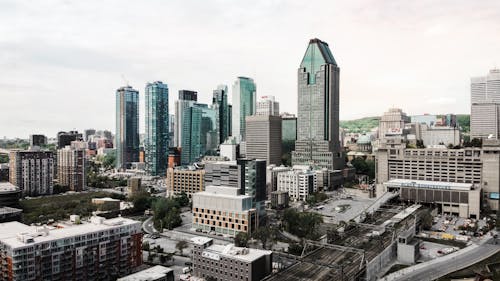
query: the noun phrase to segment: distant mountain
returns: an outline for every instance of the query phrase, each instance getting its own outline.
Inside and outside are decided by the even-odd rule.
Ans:
[[[369,132],[371,130],[379,126],[380,117],[365,117],[360,119],[350,120],[346,120],[340,121],[340,128],[343,128],[346,132],[357,133]],[[470,114],[457,114],[457,120],[461,128],[463,133],[469,133],[470,129]],[[440,114],[436,114],[437,117],[441,116]]]

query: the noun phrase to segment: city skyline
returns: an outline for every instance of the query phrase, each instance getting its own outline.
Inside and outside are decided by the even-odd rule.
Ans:
[[[325,3],[320,10],[314,8],[318,3],[256,1],[251,8],[223,1],[198,4],[191,2],[156,3],[157,11],[168,10],[168,14],[159,21],[144,11],[147,6],[137,3],[107,3],[96,5],[54,1],[49,9],[42,3],[27,4],[7,1],[0,12],[3,37],[0,42],[2,74],[0,80],[0,91],[4,107],[0,115],[1,120],[9,120],[11,126],[3,128],[0,136],[27,138],[30,133],[40,133],[51,136],[61,130],[96,128],[112,129],[114,121],[112,109],[115,89],[127,84],[141,90],[148,81],[162,80],[170,86],[171,111],[176,92],[181,89],[191,89],[200,92],[200,102],[209,104],[213,89],[220,84],[231,85],[237,76],[251,76],[259,86],[256,96],[275,95],[283,111],[296,113],[296,96],[296,58],[303,55],[302,45],[305,40],[317,37],[328,42],[343,68],[341,90],[341,120],[382,114],[386,107],[382,103],[389,99],[394,106],[405,108],[408,114],[443,113],[454,107],[454,113],[470,113],[470,78],[482,75],[500,62],[496,51],[500,46],[500,39],[489,35],[498,33],[500,4],[495,1],[477,3],[461,2],[460,6],[453,2],[435,3],[431,1],[405,4],[383,2]],[[168,35],[161,41],[145,44],[147,36],[161,31]],[[144,91],[140,90],[140,132],[144,132]],[[12,119],[20,104],[24,104],[27,114]],[[119,49],[120,42],[136,36],[137,42],[127,40],[127,45]],[[280,10],[280,19],[269,16]],[[417,97],[422,103],[410,103]],[[122,15],[128,15],[131,20],[123,20]],[[220,19],[209,14],[221,14]],[[273,32],[267,32],[269,26],[273,26]],[[173,44],[180,40],[187,44]],[[304,15],[306,20],[296,21]],[[476,9],[484,12],[470,13]]]

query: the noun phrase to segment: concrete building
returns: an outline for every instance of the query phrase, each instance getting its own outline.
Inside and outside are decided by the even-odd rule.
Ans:
[[[342,154],[341,145],[339,139],[339,76],[340,70],[331,52],[327,43],[317,39],[311,39],[305,54],[298,70],[298,107],[297,130],[297,140],[295,144],[295,149],[292,153],[292,165],[314,165],[321,168],[334,169],[342,169],[345,165],[345,160]]]
[[[493,69],[485,76],[471,78],[471,105],[470,128],[470,132],[471,138],[486,138],[491,137],[497,139],[499,138],[500,130],[500,69]]]
[[[245,140],[246,132],[245,124],[245,120],[246,116],[255,115],[256,105],[256,85],[253,79],[246,77],[237,77],[237,80],[233,83],[232,100],[232,136],[236,138],[238,142]]]
[[[235,161],[239,156],[240,155],[239,146],[234,139],[235,138],[228,138],[224,143],[220,144],[219,148],[220,152],[220,156],[227,158],[230,161]]]
[[[0,279],[17,281],[52,280],[73,280],[78,281],[101,280],[114,280],[118,277],[127,274],[132,270],[142,264],[142,237],[141,222],[124,218],[106,219],[99,217],[92,217],[91,222],[77,225],[65,226],[60,225],[60,228],[30,226],[17,222],[11,222],[0,224]]]
[[[286,191],[274,191],[270,193],[271,195],[271,205],[273,209],[283,209],[288,208],[289,204],[289,193]]]
[[[274,191],[277,191],[278,174],[284,172],[290,171],[293,169],[290,167],[283,166],[269,165],[266,169],[266,175],[267,193],[270,194]]]
[[[492,210],[498,210],[499,206],[498,196],[500,192],[500,142],[496,140],[483,140],[483,148],[441,149],[432,148],[420,149],[407,149],[403,146],[397,145],[393,145],[381,146],[378,150],[376,156],[376,174],[377,196],[381,195],[383,191],[379,190],[385,182],[394,179],[419,180],[445,182],[474,184],[476,188],[482,189],[482,196],[481,201],[487,204]]]
[[[174,273],[173,269],[159,265],[154,266],[132,274],[126,276],[121,278],[118,278],[117,281],[174,281]]]
[[[424,145],[428,147],[443,144],[441,145],[447,145],[451,144],[454,146],[460,145],[461,141],[461,135],[459,127],[449,127],[445,126],[429,127],[426,125],[420,125],[420,135]]]
[[[145,90],[145,137],[144,146],[146,170],[150,175],[156,176],[165,174],[168,162],[169,126],[169,100],[168,96],[169,92],[168,85],[163,83],[160,80],[152,83],[147,83]]]
[[[54,160],[54,156],[53,152],[36,150],[11,150],[9,158],[9,172],[10,174],[9,179],[12,184],[20,188],[22,192],[22,196],[28,196],[49,195],[53,193]]]
[[[57,148],[60,149],[65,147],[72,144],[70,143],[73,141],[83,141],[83,135],[77,131],[71,131],[67,132],[58,132],[57,137]]]
[[[86,190],[86,177],[85,170],[86,164],[85,149],[73,149],[69,146],[65,146],[67,147],[57,150],[57,167],[58,181],[59,185],[68,187],[72,191],[80,192],[81,191]]]
[[[15,221],[21,221],[22,215],[23,210],[21,209],[9,207],[4,206],[3,208],[0,204],[0,223],[10,222]]]
[[[419,257],[420,251],[420,241],[414,237],[415,232],[415,228],[413,227],[403,232],[398,236],[397,253],[397,258],[398,262],[409,265],[416,263]]]
[[[103,197],[105,198],[92,198],[91,200],[92,204],[96,205],[98,211],[119,211],[120,209],[120,200],[107,197]]]
[[[134,196],[144,191],[144,190],[142,187],[142,181],[140,177],[132,177],[127,180],[128,196]]]
[[[271,95],[266,95],[268,96],[262,96],[257,103],[256,107],[256,111],[255,115],[264,116],[278,116],[280,115],[279,108],[279,104],[276,100],[275,102],[275,97]]]
[[[425,124],[430,127],[431,127],[435,126],[437,122],[437,118],[436,115],[429,114],[425,114],[423,115],[414,115],[410,117],[411,119],[411,123]]]
[[[410,117],[399,108],[391,108],[383,114],[380,120],[379,125],[379,138],[382,139],[391,136],[395,134],[402,134],[402,132],[405,128],[406,124],[410,123]]]
[[[281,148],[282,144],[282,130],[281,117],[270,115],[255,115],[246,117],[246,158],[265,159],[269,165],[270,164],[280,165],[282,154]]]
[[[205,174],[205,170],[199,169],[193,166],[179,166],[175,168],[169,168],[167,171],[166,187],[167,191],[167,196],[173,196],[171,195],[181,194],[182,192],[186,193],[190,199],[194,193],[200,192],[204,190],[205,179],[204,178]]]
[[[240,190],[233,187],[221,186],[214,186],[208,185],[204,191],[192,194],[192,200],[193,222],[192,227],[207,232],[213,232],[234,237],[240,232],[251,234],[255,231],[258,225],[258,215],[256,210],[252,206],[252,197],[248,195],[241,195]]]
[[[236,161],[218,161],[220,162],[205,163],[205,186],[211,185],[220,186],[228,186],[238,188],[239,178],[240,180],[238,165]]]
[[[126,169],[130,167],[132,162],[139,162],[139,92],[131,87],[129,86],[119,88],[116,92],[116,133],[115,137],[116,157],[116,168],[121,169]]]
[[[252,281],[258,281],[262,280],[267,276],[272,273],[272,251],[254,249],[237,247],[233,244],[225,245],[218,245],[213,243],[213,239],[204,237],[195,237],[191,239],[194,247],[192,260],[193,264],[193,275],[208,280],[208,278],[214,278],[214,280],[237,281],[243,280]]]
[[[393,179],[383,184],[385,191],[398,191],[402,200],[410,202],[431,204],[439,206],[442,213],[453,214],[466,218],[479,218],[481,207],[481,188],[473,184],[467,183],[440,182],[434,181],[411,180],[399,179]]]
[[[296,165],[293,167],[293,171],[283,172],[278,174],[277,183],[278,191],[285,191],[289,193],[290,199],[297,201],[306,201],[309,195],[317,191],[317,174],[308,166],[302,166]]]
[[[21,190],[16,186],[8,182],[0,182],[0,207],[5,206],[11,206],[9,207],[17,206],[18,204],[21,193]]]

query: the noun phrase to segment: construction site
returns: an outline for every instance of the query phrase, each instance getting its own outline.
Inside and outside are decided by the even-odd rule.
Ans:
[[[274,259],[277,264],[286,259],[291,266],[284,268],[265,279],[267,281],[285,280],[290,281],[317,281],[336,280],[340,281],[355,280],[376,280],[387,265],[396,259],[398,235],[414,227],[417,222],[418,213],[421,208],[420,204],[407,207],[401,205],[385,203],[371,214],[365,214],[360,222],[351,221],[343,224],[323,224],[321,230],[324,234],[319,241],[305,241],[301,256],[296,256],[274,252]]]

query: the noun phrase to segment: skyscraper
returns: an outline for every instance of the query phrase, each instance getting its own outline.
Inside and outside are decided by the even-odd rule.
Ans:
[[[75,191],[79,192],[86,189],[85,174],[85,149],[75,148],[69,146],[65,146],[67,147],[57,150],[57,163],[58,181],[60,185],[68,187],[71,191]]]
[[[216,113],[216,119],[218,130],[218,140],[219,144],[223,143],[227,138],[230,134],[230,125],[231,121],[230,118],[230,114],[228,102],[228,89],[226,85],[219,85],[216,90],[213,91],[213,95],[212,106]]]
[[[132,162],[138,162],[139,158],[139,92],[131,87],[129,86],[119,88],[116,92],[116,133],[115,137],[116,157],[116,168],[128,168]]]
[[[175,104],[175,117],[174,146],[178,147],[182,146],[183,138],[183,118],[185,109],[190,107],[197,102],[197,92],[193,91],[185,90],[179,90],[179,97]]]
[[[279,116],[279,103],[275,101],[275,97],[271,95],[266,95],[268,96],[262,96],[258,102],[257,101],[256,111],[256,115],[266,115]]]
[[[496,139],[500,138],[500,69],[491,69],[488,75],[481,77],[475,77],[471,79],[471,107],[470,126],[471,138],[487,138],[491,136]]]
[[[232,136],[236,137],[240,141],[245,141],[245,116],[255,115],[256,101],[256,85],[253,80],[253,79],[245,77],[238,77],[233,85],[232,114]]]
[[[298,99],[297,140],[295,150],[292,154],[292,162],[294,165],[299,164],[310,164],[318,167],[332,169],[338,169],[344,167],[344,159],[341,153],[341,148],[339,140],[339,74],[340,70],[331,52],[327,43],[317,39],[311,39],[305,54],[298,70]]]
[[[145,91],[145,154],[146,170],[152,175],[165,175],[167,167],[168,161],[169,124],[169,113],[168,90],[168,86],[160,81],[158,81],[151,83],[147,83]]]
[[[9,157],[9,171],[10,175],[9,179],[12,184],[18,187],[22,192],[22,196],[30,196],[49,195],[53,193],[54,158],[53,152],[49,151],[41,151],[37,149],[33,149],[29,150],[11,150]]]
[[[265,115],[246,116],[246,128],[247,132],[246,137],[246,157],[253,159],[265,159],[268,164],[274,164],[279,166],[281,163],[282,152],[281,148],[282,142],[282,121],[280,116]]]
[[[195,106],[191,106],[183,109],[182,120],[182,126],[181,161],[181,165],[187,165],[193,163],[196,159],[200,157],[201,153],[201,129],[202,111],[201,107]]]

